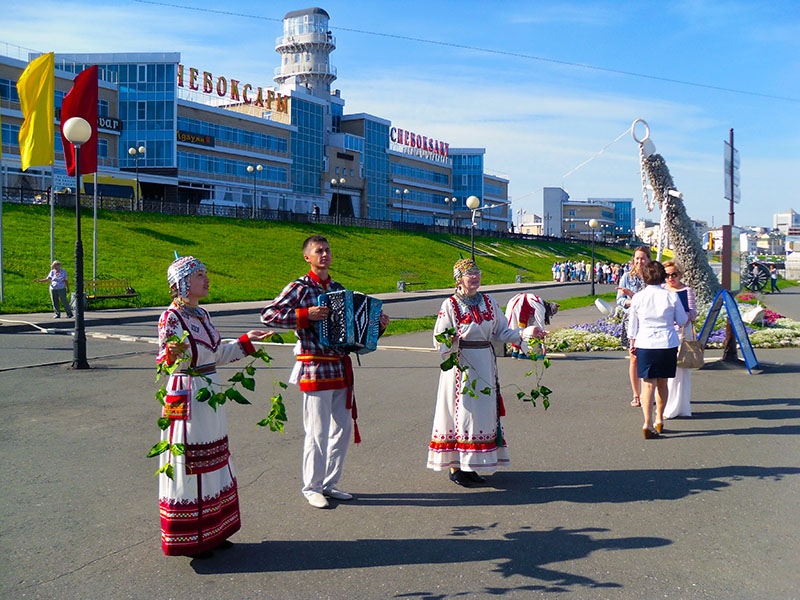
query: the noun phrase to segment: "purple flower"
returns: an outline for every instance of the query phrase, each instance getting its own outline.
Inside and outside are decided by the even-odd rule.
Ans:
[[[591,323],[571,326],[570,328],[593,333],[606,334],[620,339],[622,331],[622,324],[612,322],[607,318],[603,318]]]

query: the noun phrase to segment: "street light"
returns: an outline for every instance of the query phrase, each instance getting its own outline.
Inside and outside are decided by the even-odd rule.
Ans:
[[[88,141],[92,134],[92,126],[85,120],[79,117],[72,117],[63,124],[64,137],[73,145],[75,157],[75,170],[76,184],[75,191],[76,215],[75,278],[75,293],[76,299],[73,344],[73,369],[89,369],[86,351],[86,341],[84,317],[84,306],[83,249],[81,235],[80,206],[80,146]]]
[[[521,233],[521,227],[524,217],[526,214],[526,210],[522,209],[517,209],[516,213],[518,217],[518,229],[517,233]]]
[[[405,197],[409,194],[409,190],[407,188],[402,190],[402,194],[400,189],[395,189],[395,193],[400,197],[401,203],[401,229],[404,225],[404,201]]]
[[[591,229],[592,235],[592,247],[591,270],[591,295],[594,296],[595,294],[595,278],[596,280],[595,271],[595,230],[598,225],[598,221],[593,218],[588,221],[588,224]]]
[[[139,161],[140,155],[143,157],[146,151],[146,147],[142,145],[137,148],[131,146],[128,150],[128,154],[135,160],[136,176],[136,206],[138,211],[140,209],[139,205],[140,199],[139,176]]]
[[[346,179],[343,177],[339,179],[334,177],[331,180],[332,191],[335,187],[337,196],[336,209],[335,213],[336,217],[336,223],[339,224],[339,220],[341,207],[340,208],[341,186],[346,183]],[[332,205],[333,203],[333,191],[332,193]]]
[[[256,180],[258,173],[262,171],[263,167],[260,163],[254,166],[250,165],[247,166],[246,170],[253,175],[253,194],[252,207],[251,218],[255,218],[256,192]]]
[[[444,201],[448,206],[449,204],[450,212],[449,225],[452,230],[453,224],[453,216],[454,212],[455,204],[459,198],[455,197],[444,197]]]
[[[467,207],[472,211],[471,228],[471,258],[474,262],[474,232],[476,224],[475,221],[476,215],[476,211],[480,204],[480,199],[473,195],[467,198],[466,203]]]

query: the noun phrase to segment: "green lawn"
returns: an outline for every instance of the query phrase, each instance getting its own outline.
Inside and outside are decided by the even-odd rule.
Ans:
[[[469,237],[422,234],[329,225],[306,225],[206,217],[185,217],[100,210],[98,218],[98,278],[125,278],[141,294],[141,306],[167,305],[169,299],[165,273],[176,251],[181,255],[195,255],[207,265],[211,282],[210,302],[253,301],[272,298],[290,281],[308,271],[300,250],[303,239],[319,232],[329,239],[334,253],[332,276],[349,288],[368,293],[393,292],[402,271],[416,272],[427,288],[445,288],[452,285],[452,265],[459,257],[469,256]],[[49,206],[3,204],[4,275],[5,303],[0,306],[0,313],[48,311],[49,307],[47,285],[32,282],[49,272],[50,241]],[[591,258],[591,246],[564,242],[516,242],[476,236],[476,250],[490,252],[492,256],[478,256],[485,284],[513,283],[519,269],[527,269],[536,280],[551,280],[550,265],[557,260]],[[61,261],[74,283],[75,215],[71,209],[55,209],[55,257]],[[84,209],[81,216],[86,280],[92,278],[93,230],[91,209]],[[629,261],[630,249],[597,246],[596,260],[619,262]],[[105,306],[130,306],[125,301],[106,301]]]

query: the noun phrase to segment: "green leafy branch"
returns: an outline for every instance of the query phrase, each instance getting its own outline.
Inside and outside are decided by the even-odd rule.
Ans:
[[[549,397],[553,391],[541,383],[545,372],[550,366],[550,359],[543,353],[544,343],[544,339],[534,338],[529,341],[529,348],[528,355],[533,363],[533,369],[525,374],[526,377],[535,376],[535,383],[529,392],[524,392],[517,386],[518,391],[517,398],[525,402],[531,402],[532,406],[536,406],[536,400],[541,398],[545,410],[549,408],[550,404]],[[542,353],[537,353],[538,348]]]
[[[213,392],[211,388],[214,380],[192,368],[187,369],[188,376],[201,379],[207,384],[198,390],[195,399],[199,402],[206,402],[213,410],[230,400],[239,404],[252,404],[236,386],[240,385],[245,391],[255,391],[255,364],[260,360],[270,366],[272,359],[262,347],[252,354],[252,360],[227,380],[233,385],[219,392]],[[281,393],[275,393],[276,386],[284,390],[289,386],[281,381],[273,380],[273,394],[270,400],[270,409],[266,417],[257,423],[261,427],[267,426],[272,431],[284,432],[284,424],[288,420]],[[184,444],[171,444],[164,439],[153,446],[147,454],[148,459],[168,451],[170,455],[168,460],[155,474],[165,473],[171,480],[175,472],[171,460],[173,456],[179,456],[185,453]],[[156,383],[164,375],[171,376],[181,364],[191,360],[184,351],[172,366],[162,362],[157,367]],[[165,383],[157,391],[155,395],[160,404],[164,406],[167,392]],[[163,431],[170,426],[171,418],[161,416],[157,421],[158,428]],[[182,343],[188,335],[185,331],[182,337],[171,336],[165,341]],[[273,334],[269,340],[283,344],[283,338],[278,334]]]

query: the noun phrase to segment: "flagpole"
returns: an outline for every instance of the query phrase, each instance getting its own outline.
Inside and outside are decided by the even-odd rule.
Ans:
[[[94,232],[93,230],[93,280],[97,281],[97,189],[98,185],[97,174],[95,170],[94,177],[93,209]]]
[[[3,183],[4,167],[0,160],[0,303],[5,303],[4,290],[4,275],[3,252],[3,200],[4,188]]]
[[[50,210],[50,264],[52,265],[55,259],[54,254],[54,189],[55,185],[54,170],[54,163],[51,169],[51,181],[49,198]]]

